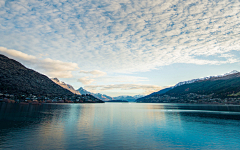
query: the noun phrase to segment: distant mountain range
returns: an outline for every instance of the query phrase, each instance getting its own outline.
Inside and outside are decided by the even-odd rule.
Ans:
[[[135,100],[142,97],[145,95],[141,95],[129,96],[125,95],[123,96],[118,96],[113,98],[116,100],[123,100],[131,102],[137,101]]]
[[[86,90],[81,87],[77,90],[80,94],[90,94],[97,98],[102,99],[100,100],[106,101],[113,100],[113,98],[104,94],[97,93],[93,93]]]
[[[66,89],[56,84],[50,79],[46,76],[35,71],[27,68],[20,63],[3,55],[0,54],[0,93],[5,93],[17,95],[26,95],[31,94],[44,96],[47,95],[53,96],[55,95],[59,96],[63,95],[67,96],[68,95],[73,95],[73,93]]]
[[[93,93],[86,90],[81,87],[77,90],[80,94],[90,94],[96,97],[97,98],[98,98],[104,101],[119,100],[125,100],[131,102],[132,102],[139,98],[145,96],[143,95],[128,96],[124,96],[112,97],[104,94],[98,93]]]
[[[100,99],[104,101],[119,100],[126,100],[130,102],[132,102],[139,98],[143,97],[143,95],[128,96],[124,96],[112,97],[104,94],[98,93],[93,93],[86,90],[81,87],[77,90],[76,90],[69,84],[67,84],[63,82],[56,78],[52,78],[51,80],[62,87],[70,91],[75,94],[81,95],[82,94],[86,95],[87,94],[93,95],[95,97]]]
[[[213,76],[202,78],[181,82],[172,87],[166,88],[141,98],[137,99],[138,102],[150,102],[162,100],[163,101],[167,99],[178,100],[183,100],[188,98],[194,98],[190,95],[195,95],[194,99],[197,99],[202,97],[206,97],[206,95],[211,95],[207,98],[209,99],[214,98],[218,98],[222,99],[232,97],[240,97],[240,72],[234,70],[230,72],[223,75]]]

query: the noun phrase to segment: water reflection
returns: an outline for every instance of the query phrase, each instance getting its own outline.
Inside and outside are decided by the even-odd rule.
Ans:
[[[157,104],[141,104],[137,103],[129,104],[107,103],[103,104],[55,104],[33,105],[21,105],[0,103],[0,148],[25,149],[237,149],[240,145],[238,141],[240,137],[239,133],[240,129],[240,106],[218,106],[196,105]]]

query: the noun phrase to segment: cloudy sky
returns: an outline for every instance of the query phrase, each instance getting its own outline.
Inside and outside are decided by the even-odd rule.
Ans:
[[[240,2],[236,0],[80,0],[50,0],[17,0],[0,0],[0,53],[19,61],[28,67],[36,70],[50,77],[56,77],[65,82],[72,85],[77,89],[83,87],[93,92],[99,92],[107,94],[111,96],[126,95],[147,94],[175,84],[182,81],[206,76],[222,74],[235,70],[240,70],[239,55],[240,57]]]

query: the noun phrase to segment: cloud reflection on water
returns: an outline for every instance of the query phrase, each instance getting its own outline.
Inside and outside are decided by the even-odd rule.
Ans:
[[[40,106],[32,105],[21,105],[0,103],[0,148],[4,148],[9,147],[13,149],[21,147],[25,149],[30,149],[34,148],[41,149],[125,149],[182,149],[224,149],[229,148],[234,149],[240,146],[238,141],[240,137],[239,133],[240,129],[239,116],[239,106],[220,106],[188,105],[164,104],[154,104],[122,103],[88,104],[44,104]],[[226,109],[236,111],[234,112],[219,111]]]

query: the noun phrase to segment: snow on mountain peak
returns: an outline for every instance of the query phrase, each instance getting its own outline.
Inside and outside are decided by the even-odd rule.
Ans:
[[[239,73],[237,70],[234,70],[230,72],[223,75],[224,76],[232,74]]]
[[[146,95],[139,95],[141,94],[138,95],[132,96],[137,99],[145,96]]]
[[[221,77],[233,74],[238,73],[240,73],[236,70],[234,70],[228,73],[226,73],[223,75],[210,76],[201,78],[194,79],[186,81],[183,81],[176,84],[173,88],[186,84],[188,84],[193,83],[197,81],[209,79],[215,77]]]

